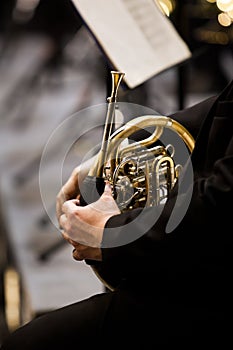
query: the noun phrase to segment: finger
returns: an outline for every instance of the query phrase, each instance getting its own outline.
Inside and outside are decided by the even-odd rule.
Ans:
[[[72,254],[73,258],[78,261],[80,261],[84,260],[84,259],[81,253],[79,252],[75,249],[73,249]]]
[[[72,199],[74,200],[69,200],[63,203],[62,208],[63,213],[68,214],[68,213],[72,212],[77,209],[77,208],[80,204],[80,203],[79,199]]]
[[[112,189],[111,184],[107,181],[106,181],[104,190],[103,195],[111,196],[112,198]]]
[[[67,218],[65,214],[62,214],[59,219],[59,224],[61,229],[64,229],[67,222]]]
[[[62,234],[63,238],[67,241],[72,245],[73,245],[74,248],[80,248],[82,245],[79,243],[70,238],[70,237],[66,232],[62,232]]]
[[[61,190],[57,196],[56,203],[56,215],[58,220],[59,218],[62,213],[62,207],[63,203],[69,198],[66,198],[65,193]]]
[[[78,198],[76,198],[69,201],[72,202],[77,206],[81,205],[80,204],[80,199]]]
[[[112,193],[112,188],[109,182],[106,182],[103,194],[101,196],[94,204],[93,206],[94,208],[109,214],[111,213],[112,215],[119,214],[120,212]]]
[[[62,235],[64,239],[68,242],[73,245],[73,243],[69,236],[66,232],[62,232]]]

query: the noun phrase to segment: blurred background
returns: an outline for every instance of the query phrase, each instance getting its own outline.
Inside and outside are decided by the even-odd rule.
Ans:
[[[71,256],[71,247],[64,243],[55,224],[54,195],[57,189],[54,181],[58,175],[56,165],[68,140],[85,127],[85,122],[80,114],[78,125],[71,120],[68,125],[64,124],[63,133],[58,133],[58,128],[68,117],[97,104],[105,103],[108,92],[109,67],[105,57],[83,23],[72,2],[68,0],[1,0],[0,5],[0,212],[0,343],[10,332],[34,317],[53,309],[82,299],[103,290],[103,286],[87,265],[75,262]],[[192,54],[190,59],[157,75],[134,89],[121,91],[121,100],[144,105],[164,115],[189,106],[221,91],[233,77],[233,0],[164,0],[156,1],[164,15],[169,17],[178,32],[188,46]],[[88,150],[90,139],[96,144],[101,136],[100,129],[94,132],[85,134],[79,144],[75,144],[64,162],[63,181],[67,179],[73,167],[77,165]],[[50,151],[46,169],[40,169],[43,151],[52,134],[54,138]],[[42,200],[39,174],[43,171],[43,180],[45,184],[46,209]]]

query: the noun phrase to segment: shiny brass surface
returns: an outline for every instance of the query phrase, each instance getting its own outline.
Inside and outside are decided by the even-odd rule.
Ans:
[[[113,122],[115,110],[115,106],[117,98],[117,94],[120,83],[124,75],[124,73],[113,71],[111,72],[112,78],[112,89],[111,96],[107,99],[108,103],[108,107],[103,137],[102,143],[98,158],[98,162],[97,162],[95,171],[94,171],[96,176],[101,177],[102,177],[104,164],[106,163],[106,159],[108,144],[111,133]],[[95,174],[90,174],[93,175]]]
[[[193,137],[184,126],[171,118],[165,116],[151,115],[144,115],[134,118],[111,134],[118,88],[123,77],[124,73],[112,71],[112,91],[111,96],[107,99],[108,103],[108,108],[104,132],[103,136],[102,145],[95,164],[89,171],[90,176],[102,177],[111,183],[114,197],[119,207],[122,212],[138,207],[151,206],[158,205],[166,200],[169,192],[176,183],[182,167],[180,164],[175,164],[173,157],[175,151],[173,146],[170,144],[166,146],[155,145],[163,133],[165,128],[172,130],[183,140],[186,145],[189,152],[192,153],[195,143]],[[132,143],[122,147],[122,142],[127,139],[140,129],[144,129],[152,126],[153,131],[149,137],[140,141]]]

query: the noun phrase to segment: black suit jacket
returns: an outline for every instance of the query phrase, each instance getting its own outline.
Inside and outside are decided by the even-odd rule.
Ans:
[[[232,211],[233,189],[233,80],[220,95],[206,100],[192,107],[176,113],[172,117],[184,125],[196,139],[195,146],[191,159],[194,173],[194,178],[191,189],[187,188],[186,191],[192,191],[191,200],[185,215],[177,227],[170,233],[165,232],[167,223],[174,207],[176,200],[177,191],[174,190],[158,220],[141,237],[139,232],[144,230],[144,226],[149,218],[156,214],[155,208],[147,209],[145,218],[140,222],[134,220],[143,209],[137,209],[110,218],[106,224],[103,241],[103,262],[96,264],[97,269],[102,277],[114,287],[137,291],[143,295],[149,292],[158,293],[165,293],[172,290],[172,295],[177,299],[200,305],[210,305],[214,302],[215,307],[220,306],[227,293],[226,283],[230,277],[230,267],[229,262],[232,249],[233,215]],[[118,241],[120,236],[126,234],[132,234],[139,238],[127,244],[108,248],[108,242]],[[125,232],[125,224],[136,222],[131,228],[131,232]],[[109,228],[115,228],[109,241]]]

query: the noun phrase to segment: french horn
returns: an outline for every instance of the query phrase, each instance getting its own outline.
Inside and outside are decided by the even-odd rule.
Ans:
[[[169,193],[176,183],[183,165],[175,164],[174,157],[175,148],[172,144],[165,145],[159,143],[160,138],[165,128],[170,129],[181,137],[187,148],[190,153],[194,150],[194,140],[192,136],[186,128],[178,122],[167,116],[149,115],[144,115],[134,118],[117,129],[113,133],[112,131],[117,103],[117,92],[125,73],[116,71],[112,71],[112,89],[111,96],[107,98],[108,103],[107,112],[101,146],[98,155],[94,164],[91,168],[81,188],[82,199],[81,204],[86,204],[97,200],[103,191],[106,179],[111,184],[113,195],[119,208],[123,212],[139,207],[154,206],[163,203],[168,197]],[[152,126],[153,131],[144,139],[138,141],[125,144],[125,140],[130,138],[138,131]]]
[[[190,155],[194,147],[194,140],[192,136],[184,126],[169,117],[154,115],[143,115],[132,119],[114,131],[112,133],[115,112],[117,105],[117,94],[119,86],[124,75],[122,72],[112,71],[112,90],[111,95],[107,100],[107,112],[102,140],[100,150],[97,155],[96,160],[90,169],[80,188],[81,197],[80,204],[85,205],[96,201],[104,191],[105,183],[107,181],[111,184],[113,196],[121,212],[124,212],[135,208],[144,207],[157,206],[165,203],[168,198],[170,192],[176,183],[182,171],[182,165],[178,163],[174,160],[175,148],[171,143],[166,144],[160,142],[166,128],[178,135],[178,139],[183,141]],[[118,267],[114,268],[102,262],[99,264],[93,261],[89,261],[89,264],[98,278],[108,290],[115,290],[120,281],[123,276],[124,272],[120,271]],[[152,128],[145,138],[141,138],[139,141],[125,142],[125,140],[134,139],[133,135],[139,131],[145,131],[148,127]]]

